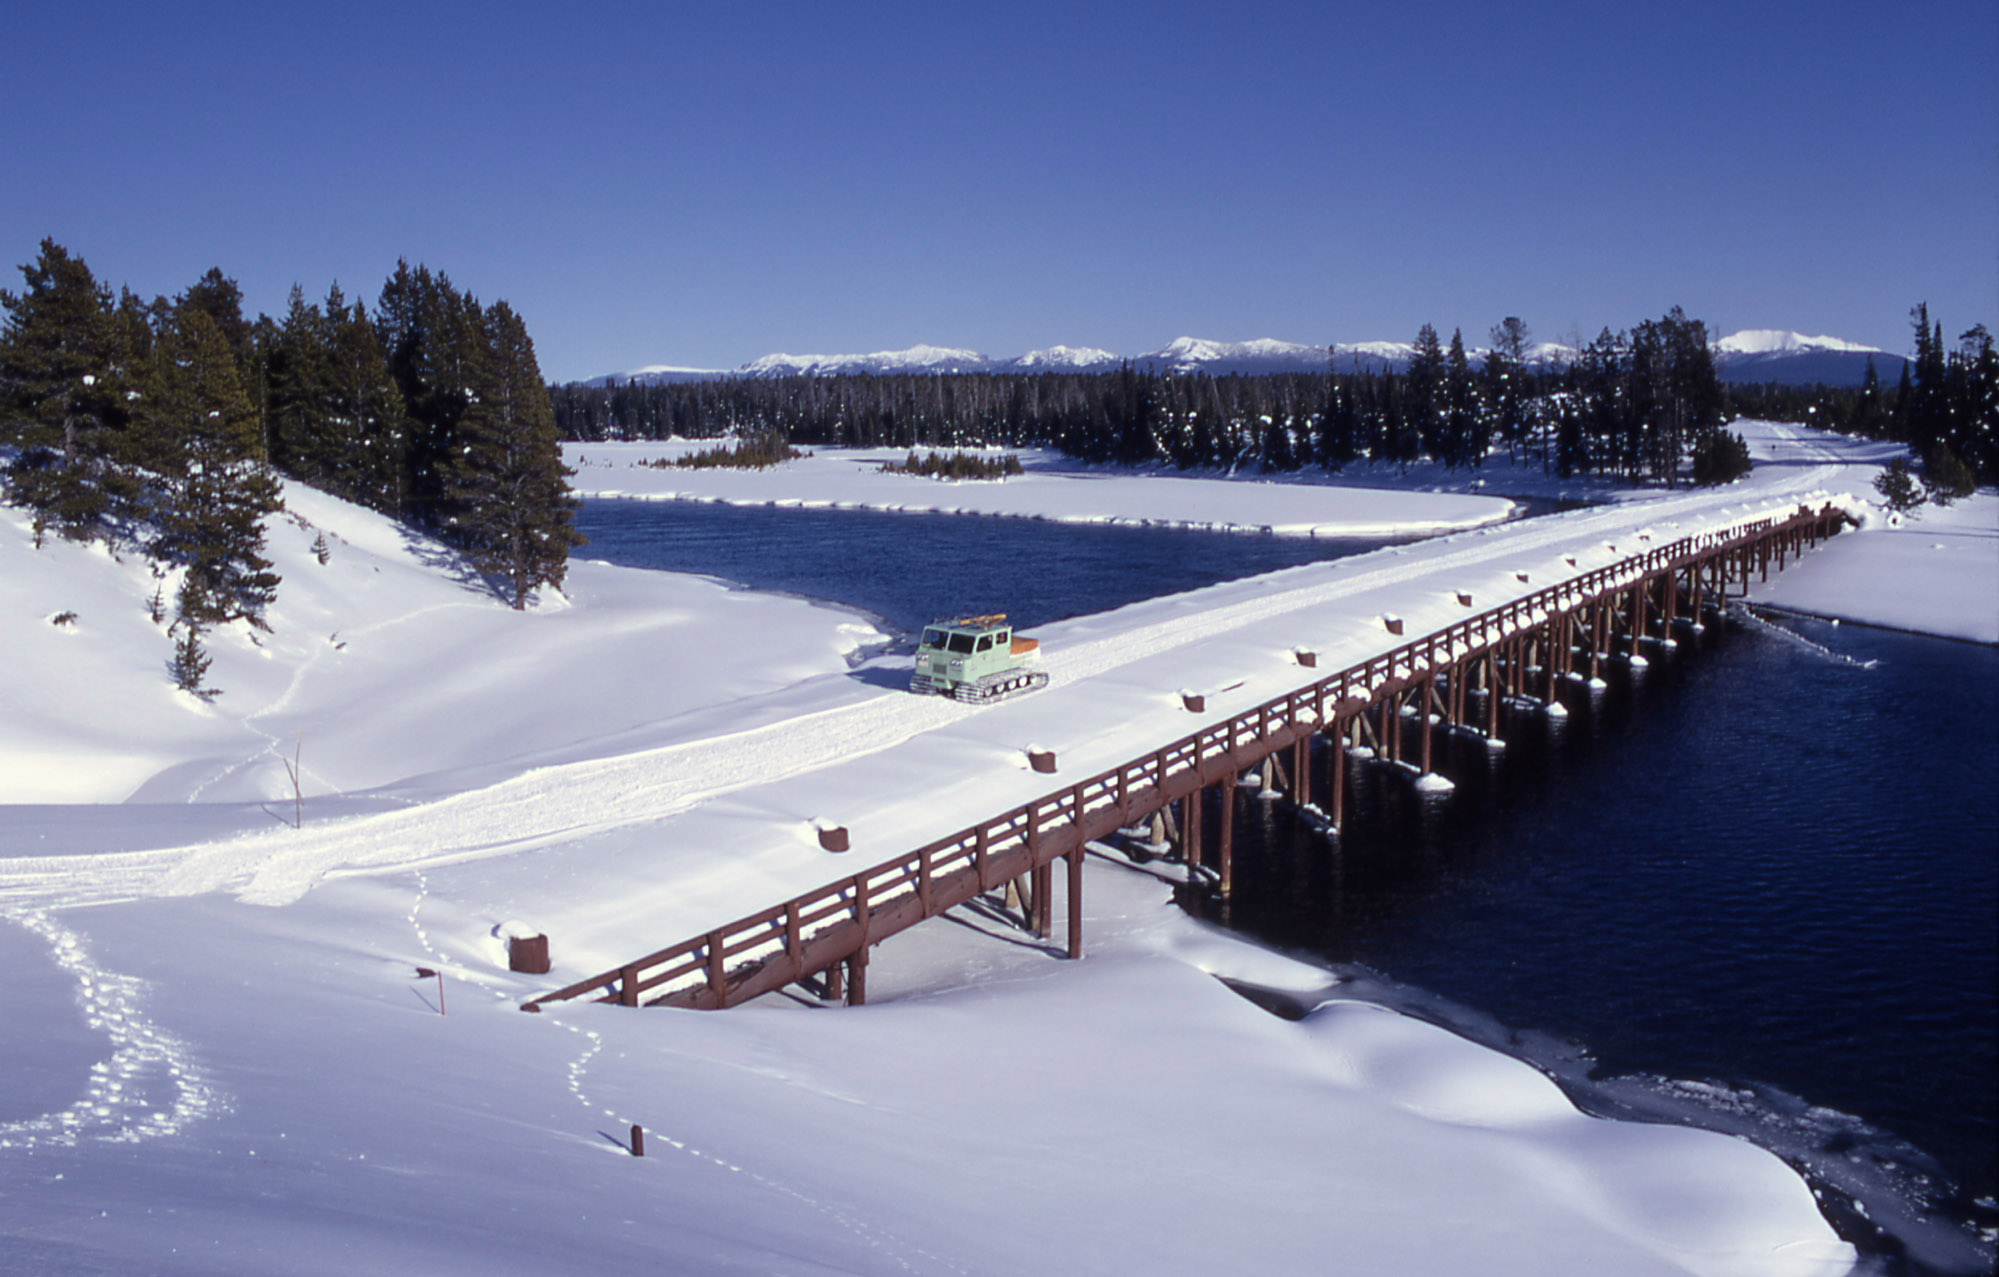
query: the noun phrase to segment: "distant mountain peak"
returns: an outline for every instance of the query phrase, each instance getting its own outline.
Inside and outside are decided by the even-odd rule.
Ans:
[[[813,355],[770,354],[751,361],[737,370],[740,375],[755,376],[791,375],[807,373],[938,371],[980,371],[992,362],[981,353],[966,349],[920,344],[904,349],[863,354]]]
[[[1716,352],[1731,355],[1752,355],[1789,354],[1818,351],[1867,354],[1885,354],[1879,349],[1827,336],[1808,336],[1787,330],[1769,329],[1744,329],[1715,342]]]
[[[1370,341],[1316,345],[1265,338],[1231,342],[1181,335],[1154,352],[1128,357],[1095,347],[1057,345],[1034,350],[1012,359],[995,359],[970,349],[921,344],[898,350],[838,355],[768,354],[729,372],[656,365],[597,380],[686,381],[732,376],[759,377],[843,374],[1061,372],[1107,371],[1125,364],[1156,372],[1205,372],[1215,376],[1324,372],[1330,362],[1338,372],[1381,372],[1404,369],[1415,352],[1410,342]],[[1771,329],[1747,329],[1722,338],[1712,346],[1718,371],[1724,381],[1859,385],[1867,358],[1877,358],[1879,377],[1898,376],[1902,357],[1842,339]],[[1526,361],[1534,367],[1558,367],[1572,361],[1578,352],[1558,342],[1539,342],[1527,349]],[[1474,347],[1466,352],[1474,365],[1482,365],[1489,351]]]
[[[1053,368],[1074,369],[1113,365],[1122,362],[1122,357],[1110,351],[1089,347],[1073,347],[1060,344],[1027,352],[1011,362],[1021,369],[1042,369]]]

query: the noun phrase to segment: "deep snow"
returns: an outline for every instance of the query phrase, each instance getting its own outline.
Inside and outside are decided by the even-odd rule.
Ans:
[[[1793,507],[1809,493],[1867,493],[1875,453],[1788,427],[1754,427],[1756,448],[1784,460],[1727,491],[1664,493],[1170,597],[1045,628],[1049,690],[988,710],[912,698],[848,676],[848,659],[876,635],[849,613],[697,580],[576,563],[568,594],[512,614],[439,551],[376,517],[293,487],[271,540],[284,581],[270,636],[218,635],[210,704],[171,690],[139,560],[61,544],[33,551],[17,511],[0,511],[0,784],[0,907],[58,966],[0,992],[10,1051],[62,1107],[0,1119],[0,1267],[12,1271],[551,1271],[604,1267],[692,1271],[1217,1271],[1839,1273],[1852,1262],[1796,1176],[1767,1154],[1719,1134],[1585,1119],[1529,1067],[1341,994],[1324,973],[1259,951],[1180,915],[1165,884],[1109,856],[1090,862],[1084,963],[1070,963],[975,914],[915,929],[878,951],[867,1009],[820,1008],[779,997],[720,1016],[576,1006],[524,1017],[518,1000],[805,888],[1041,789],[1021,750],[1045,742],[1082,775],[1187,727],[1176,689],[1203,686],[1217,715],[1283,691],[1302,641],[1336,664],[1384,645],[1379,614],[1441,624],[1466,588],[1485,605],[1660,540]],[[1273,493],[1301,504],[1287,526],[1405,517],[1426,527],[1495,511],[1328,487],[1045,474],[1033,485],[943,485],[864,472],[829,456],[809,477],[819,494],[862,505],[886,482],[958,510],[1012,491],[1006,513],[1269,525]],[[1990,523],[1980,558],[1933,553],[1902,589],[1992,611]],[[548,978],[508,975],[499,930],[518,920],[549,932],[557,967]],[[1274,1019],[1216,983],[1216,973],[1289,990],[1323,1006],[1298,1025]],[[818,851],[810,822],[833,815],[853,829],[855,862]],[[592,465],[578,482],[631,489],[661,473]],[[794,500],[779,470],[718,497]],[[306,764],[302,830],[280,757]],[[642,1162],[621,1151],[633,1121],[651,1132]],[[1831,553],[1905,532],[1837,538]]]

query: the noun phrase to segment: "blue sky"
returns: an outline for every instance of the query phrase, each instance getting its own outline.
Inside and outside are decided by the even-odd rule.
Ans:
[[[943,343],[1005,356],[1057,342],[1138,354],[1184,334],[1221,339],[1408,340],[1424,321],[1478,339],[1504,315],[1520,314],[1544,340],[1628,326],[1678,304],[1719,331],[1778,326],[1907,350],[1909,307],[1926,299],[1950,335],[1999,313],[1999,4],[1966,3],[994,5],[815,3],[572,5],[349,4],[312,14],[283,5],[110,5],[79,2],[10,11],[0,93],[8,137],[0,189],[0,253],[11,268],[52,235],[114,286],[170,295],[216,264],[240,282],[250,309],[281,313],[291,283],[372,299],[399,256],[430,263],[485,300],[507,299],[526,319],[551,380],[659,362],[725,368],[770,351],[829,353]]]

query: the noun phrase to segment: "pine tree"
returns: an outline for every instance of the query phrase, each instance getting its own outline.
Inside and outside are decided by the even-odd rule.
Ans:
[[[1506,442],[1510,464],[1517,459],[1517,447],[1525,438],[1525,358],[1530,342],[1529,328],[1518,316],[1509,316],[1490,330],[1491,348],[1482,373],[1489,425]]]
[[[329,428],[344,450],[332,473],[335,490],[373,508],[392,513],[405,507],[404,483],[411,471],[410,452],[413,424],[363,305],[359,301],[342,311],[337,288],[329,295],[326,313],[329,343]]]
[[[1904,458],[1897,455],[1889,461],[1882,474],[1875,477],[1874,486],[1890,510],[1899,513],[1911,512],[1924,503],[1926,497],[1914,479]]]
[[[345,453],[344,441],[331,437],[329,422],[330,361],[323,315],[318,308],[305,302],[301,288],[294,285],[289,296],[287,313],[268,350],[264,375],[267,393],[269,421],[268,458],[273,466],[314,486],[352,497],[330,480],[329,468]]]
[[[150,552],[185,568],[180,600],[180,618],[203,626],[243,618],[258,624],[280,581],[263,555],[262,518],[280,508],[278,485],[256,455],[256,423],[225,340],[206,311],[183,307],[157,340],[141,408],[151,451],[149,467],[159,475],[161,494]]]
[[[241,291],[236,281],[225,276],[219,267],[211,267],[197,282],[182,293],[176,301],[177,308],[199,310],[209,317],[226,343],[237,365],[240,379],[253,359],[252,325],[244,318]]]
[[[1871,354],[1867,359],[1862,383],[1855,397],[1854,411],[1846,427],[1855,433],[1871,437],[1879,435],[1886,420],[1880,380]]]
[[[203,650],[200,637],[202,627],[192,619],[179,623],[180,637],[175,644],[174,655],[169,664],[169,671],[179,689],[204,699],[214,696],[218,692],[202,685],[213,658]]]
[[[1442,347],[1434,327],[1426,323],[1420,328],[1412,358],[1403,378],[1404,390],[1401,411],[1403,424],[1416,436],[1418,452],[1426,451],[1433,456],[1441,456],[1443,452],[1441,436],[1443,423],[1445,359]],[[1397,460],[1407,462],[1415,459],[1415,455],[1398,455]]]
[[[551,405],[525,325],[503,301],[483,314],[484,349],[473,370],[473,394],[459,425],[459,451],[449,459],[443,473],[443,505],[448,511],[446,532],[467,551],[477,569],[505,582],[512,606],[521,610],[539,584],[561,585],[570,548],[580,540],[573,531],[574,501],[569,492]]]
[[[0,291],[0,306],[7,314],[0,331],[0,438],[18,449],[8,473],[8,499],[31,509],[37,534],[51,525],[67,539],[84,539],[96,534],[114,510],[124,408],[114,358],[118,331],[108,291],[97,283],[86,265],[50,239],[43,239],[36,262],[20,267],[26,284],[21,295]]]
[[[1455,328],[1446,361],[1444,397],[1443,458],[1449,467],[1481,465],[1486,449],[1486,442],[1479,427],[1479,415],[1476,410],[1475,394],[1461,331]]]

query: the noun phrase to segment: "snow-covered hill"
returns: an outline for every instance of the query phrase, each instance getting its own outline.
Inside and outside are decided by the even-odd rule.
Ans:
[[[743,377],[850,374],[1108,371],[1127,363],[1144,370],[1178,373],[1203,372],[1213,376],[1324,372],[1330,360],[1339,373],[1401,371],[1415,354],[1412,342],[1368,341],[1320,345],[1267,338],[1228,342],[1183,335],[1157,350],[1126,357],[1101,348],[1055,345],[1006,360],[968,349],[927,345],[863,354],[806,355],[770,354],[728,371],[653,365],[593,379],[589,384],[636,381],[649,384]],[[1898,379],[1904,357],[1842,339],[1769,329],[1750,329],[1723,338],[1712,347],[1722,381],[1858,386],[1870,358],[1884,384]],[[1576,356],[1575,348],[1558,342],[1540,342],[1527,351],[1529,363],[1544,367],[1562,366]],[[1481,366],[1488,350],[1474,346],[1466,349],[1473,366]]]
[[[285,762],[299,759],[306,798],[410,783],[468,769],[486,781],[558,757],[587,756],[600,740],[760,690],[722,678],[722,669],[774,671],[762,681],[845,671],[845,654],[875,634],[856,618],[844,640],[825,643],[823,609],[691,578],[626,572],[581,560],[570,565],[567,596],[547,592],[525,613],[508,608],[449,550],[381,515],[292,482],[285,489],[286,512],[266,521],[266,550],[282,579],[263,633],[236,622],[208,634],[208,684],[221,693],[206,702],[176,689],[168,673],[173,581],[164,582],[162,620],[148,615],[156,583],[139,553],[53,539],[35,550],[26,514],[0,505],[0,644],[10,671],[0,682],[0,803],[254,802],[292,799]],[[613,657],[641,637],[650,657],[682,678],[636,678]],[[752,610],[768,614],[738,637],[714,623]],[[762,658],[741,651],[744,641],[772,644]],[[506,693],[493,694],[503,670]]]

